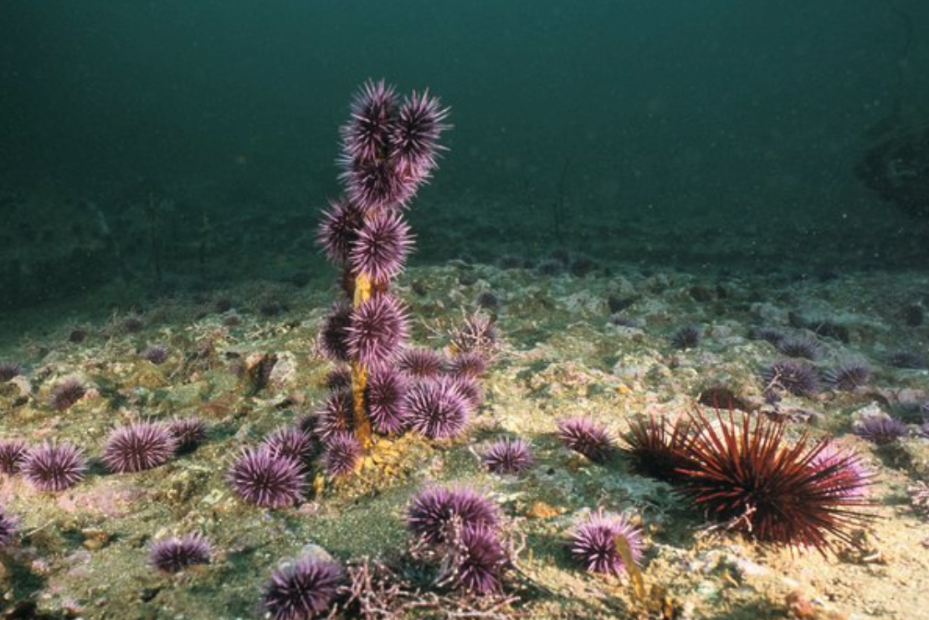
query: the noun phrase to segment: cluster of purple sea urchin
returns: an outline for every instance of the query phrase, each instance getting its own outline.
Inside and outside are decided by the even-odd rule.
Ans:
[[[406,346],[409,333],[407,307],[390,291],[392,282],[401,273],[414,241],[403,211],[437,166],[440,138],[447,126],[448,109],[426,91],[400,98],[394,88],[383,81],[367,81],[352,102],[350,121],[341,128],[340,178],[344,186],[344,196],[332,201],[320,224],[317,240],[330,260],[343,268],[341,283],[345,298],[335,303],[319,335],[319,349],[334,362],[347,365],[319,413],[317,434],[324,446],[323,464],[330,475],[343,475],[354,471],[361,456],[376,443],[377,435],[395,435],[411,429],[431,439],[446,439],[462,433],[471,411],[480,404],[482,393],[475,381],[485,370],[489,350],[497,343],[493,322],[481,316],[472,317],[451,336],[451,361],[430,350]],[[347,433],[358,441],[348,441]]]
[[[639,563],[644,547],[640,530],[631,523],[625,515],[617,515],[600,510],[589,515],[569,533],[568,541],[572,557],[591,572],[619,575],[628,569],[617,547],[617,539],[622,538],[627,544],[634,562]]]
[[[437,557],[441,558],[442,572],[439,581],[450,583],[457,589],[479,595],[495,594],[501,590],[504,573],[512,565],[512,554],[499,532],[500,518],[496,507],[489,499],[467,487],[429,487],[414,497],[408,509],[408,528],[418,543],[434,550]]]

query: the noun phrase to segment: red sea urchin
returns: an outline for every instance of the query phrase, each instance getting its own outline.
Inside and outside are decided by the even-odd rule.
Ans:
[[[209,564],[211,555],[211,546],[208,540],[199,533],[192,533],[181,538],[171,537],[154,542],[149,548],[149,561],[152,566],[163,572],[176,573],[190,566]]]
[[[47,441],[29,451],[22,465],[22,472],[25,479],[35,488],[41,491],[56,492],[72,487],[83,478],[87,468],[81,449],[69,443],[56,444]]]
[[[272,620],[309,620],[329,608],[336,596],[343,574],[341,565],[336,562],[306,556],[281,566],[272,572],[269,582],[265,584],[261,607]]]
[[[297,461],[285,457],[275,456],[266,445],[255,449],[245,449],[235,461],[228,474],[229,483],[240,497],[249,502],[262,507],[279,508],[295,505],[301,499],[306,485],[303,469]]]
[[[102,461],[110,471],[118,473],[138,472],[156,467],[165,463],[175,454],[177,442],[166,425],[155,422],[138,422],[125,426],[120,426],[111,431],[103,449]]]
[[[627,568],[617,548],[616,539],[622,537],[628,545],[634,562],[638,563],[641,558],[644,545],[641,536],[641,532],[623,515],[617,515],[599,510],[590,515],[570,532],[568,539],[571,555],[589,571],[593,572],[619,575]]]
[[[804,433],[792,446],[784,438],[785,426],[766,417],[745,415],[739,423],[731,412],[727,417],[718,412],[713,421],[697,410],[691,417],[696,431],[687,448],[692,464],[681,470],[683,493],[712,518],[761,541],[797,546],[813,547],[824,553],[832,547],[830,536],[848,543],[854,543],[849,528],[866,524],[871,517],[859,509],[869,504],[857,490],[871,482],[853,474],[860,463],[853,453],[831,457],[827,461],[817,460],[830,442],[822,440],[810,446],[809,436]]]

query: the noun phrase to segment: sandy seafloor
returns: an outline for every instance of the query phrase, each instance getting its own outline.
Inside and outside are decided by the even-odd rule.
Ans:
[[[929,618],[929,522],[912,507],[907,488],[929,478],[929,439],[917,435],[921,405],[929,399],[928,371],[891,368],[886,357],[899,349],[925,352],[929,323],[917,324],[917,308],[929,303],[929,278],[913,273],[842,274],[829,278],[791,279],[776,275],[700,277],[669,271],[615,268],[581,277],[458,262],[442,266],[410,268],[396,288],[411,308],[414,342],[440,347],[442,330],[475,307],[482,291],[496,294],[502,347],[483,383],[486,399],[462,440],[437,444],[410,437],[393,446],[402,457],[385,472],[371,465],[364,474],[374,481],[335,484],[291,510],[264,510],[238,500],[224,479],[233,454],[318,406],[327,391],[322,382],[331,365],[315,353],[314,341],[334,291],[257,282],[220,292],[160,301],[140,313],[141,330],[127,330],[126,311],[105,320],[24,325],[20,340],[0,351],[0,359],[23,363],[24,377],[0,386],[0,437],[68,439],[97,458],[109,428],[132,419],[197,414],[211,425],[209,440],[195,451],[142,474],[111,475],[97,463],[78,486],[57,494],[37,493],[19,477],[0,479],[0,504],[19,521],[17,542],[0,554],[0,618],[227,619],[257,617],[262,584],[278,563],[315,544],[342,561],[363,556],[396,557],[406,546],[404,510],[410,495],[427,483],[454,481],[470,484],[492,496],[510,520],[507,528],[524,544],[507,589],[521,601],[499,609],[498,617],[559,618],[622,618],[630,615],[630,585],[621,580],[588,574],[572,562],[564,543],[567,531],[585,511],[599,507],[629,514],[642,524],[647,544],[642,569],[646,585],[664,585],[682,618],[788,618],[789,595],[809,601],[806,618]],[[836,555],[764,546],[723,530],[712,530],[664,484],[632,473],[620,452],[601,466],[563,448],[555,437],[556,419],[587,414],[621,433],[635,413],[681,413],[692,409],[708,389],[725,387],[746,410],[765,409],[760,371],[781,356],[768,342],[748,338],[751,327],[776,327],[795,334],[823,321],[842,327],[847,342],[819,335],[821,370],[847,359],[866,360],[873,372],[868,385],[851,392],[821,391],[811,398],[786,397],[780,408],[791,415],[791,437],[808,423],[814,436],[833,435],[860,452],[877,475],[873,527],[856,535],[863,548],[838,547]],[[156,536],[200,530],[216,548],[213,564],[171,576],[154,571],[147,563],[146,545]],[[503,478],[483,471],[478,456],[488,440],[498,435],[521,436],[533,444],[536,463],[526,475]],[[911,437],[881,448],[852,434],[855,418],[877,409],[911,423]],[[254,394],[235,372],[250,355],[277,354],[271,385]],[[70,374],[84,378],[91,392],[67,411],[57,412],[47,404],[51,387]],[[704,334],[697,347],[676,351],[667,338],[677,327],[693,324]],[[140,358],[139,351],[153,342],[169,345],[169,360],[158,366]],[[623,312],[635,326],[611,325],[608,299],[633,301]],[[68,341],[75,326],[86,331],[84,342]]]

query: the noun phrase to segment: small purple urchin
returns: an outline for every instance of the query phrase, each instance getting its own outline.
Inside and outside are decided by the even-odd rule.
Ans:
[[[874,415],[863,418],[855,427],[853,432],[859,436],[878,445],[884,445],[892,443],[902,437],[906,437],[909,431],[908,426],[904,423],[888,416],[878,415]]]
[[[311,435],[298,427],[292,426],[285,426],[277,429],[270,434],[262,441],[262,445],[268,448],[274,456],[289,458],[300,464],[310,463],[314,455],[315,447]]]
[[[850,391],[867,384],[870,378],[870,368],[864,363],[851,361],[843,363],[837,367],[829,369],[824,372],[824,381],[835,390]]]
[[[269,582],[265,584],[261,607],[274,620],[307,620],[326,610],[336,597],[343,574],[342,567],[338,562],[318,559],[310,556],[305,556],[291,563],[286,564],[272,572]]]
[[[351,358],[348,347],[349,330],[352,323],[352,309],[349,304],[341,302],[334,305],[329,314],[324,321],[318,337],[318,345],[320,350],[325,357],[336,362],[349,362]]]
[[[576,417],[557,421],[558,437],[566,447],[585,456],[593,462],[602,463],[608,459],[613,449],[613,439],[606,427],[588,418]]]
[[[373,427],[378,433],[387,434],[395,434],[405,430],[407,423],[406,395],[409,385],[403,374],[391,368],[383,367],[376,369],[371,373],[365,386],[365,402]]]
[[[82,380],[76,377],[68,377],[54,387],[51,392],[49,402],[52,407],[58,411],[63,411],[68,409],[82,398],[86,393],[86,388]]]
[[[395,212],[381,212],[366,221],[352,247],[350,255],[353,274],[365,276],[376,284],[390,281],[402,271],[405,259],[412,246],[412,238],[409,225],[405,222],[400,214]]]
[[[482,459],[483,463],[491,472],[499,474],[517,474],[531,467],[533,460],[532,452],[529,444],[521,438],[510,439],[504,438],[496,441],[489,446]]]
[[[444,149],[438,143],[441,133],[451,127],[443,122],[448,116],[450,108],[443,108],[440,99],[430,96],[427,90],[420,94],[415,91],[405,99],[399,110],[391,137],[391,157],[398,160],[420,178],[427,176],[436,166],[436,158],[438,151]]]
[[[321,442],[325,444],[329,442],[335,434],[352,430],[354,420],[353,399],[350,389],[341,389],[331,392],[317,413],[315,432]]]
[[[22,374],[22,367],[20,363],[5,361],[7,362],[0,362],[0,382],[6,382]]]
[[[761,373],[766,385],[766,391],[772,388],[782,389],[796,396],[810,396],[818,390],[818,376],[815,368],[807,363],[790,360],[782,360],[773,363]]]
[[[479,595],[486,595],[502,591],[502,574],[511,564],[509,555],[494,529],[483,523],[465,525],[454,543],[452,566],[454,573],[453,587]]]
[[[458,392],[468,405],[469,410],[477,410],[483,404],[483,392],[480,385],[476,380],[464,375],[449,375],[446,379],[453,385],[454,389]]]
[[[408,518],[408,529],[426,543],[432,544],[446,542],[453,536],[454,528],[482,525],[495,529],[499,521],[497,509],[491,500],[468,487],[437,487],[426,488],[413,498],[407,512]]]
[[[13,475],[19,473],[28,453],[28,447],[25,441],[20,439],[6,440],[0,442],[0,473],[9,475]]]
[[[432,378],[439,374],[442,368],[443,362],[442,357],[432,349],[418,347],[402,349],[394,358],[394,367],[413,378]]]
[[[0,508],[0,549],[9,545],[15,540],[16,525],[15,521],[5,513],[1,506]]]
[[[414,194],[420,179],[406,175],[395,160],[383,159],[372,161],[352,161],[343,158],[341,162],[344,170],[340,177],[344,184],[349,200],[367,212],[397,208],[407,204]]]
[[[681,350],[693,348],[699,345],[702,335],[700,330],[697,326],[691,325],[687,325],[678,329],[671,335],[670,340],[673,347]]]
[[[345,476],[355,472],[361,460],[363,450],[360,440],[351,432],[342,432],[335,434],[327,444],[322,459],[322,464],[327,473],[333,477]]]
[[[149,561],[152,566],[163,572],[170,573],[176,573],[190,566],[209,564],[212,550],[209,541],[199,533],[186,534],[183,538],[172,537],[156,541],[149,548]]]
[[[35,488],[41,491],[57,492],[71,487],[83,479],[86,468],[86,464],[80,449],[69,443],[55,444],[47,441],[29,451],[22,465],[22,473],[25,479]]]
[[[331,261],[338,263],[343,263],[348,261],[351,249],[364,223],[364,216],[362,210],[345,199],[331,202],[329,211],[324,214],[316,239],[318,244],[322,247]]]
[[[167,462],[176,452],[177,442],[166,425],[154,422],[136,422],[129,425],[117,427],[111,431],[104,446],[101,460],[110,471],[117,473],[139,472],[159,466]]]
[[[369,368],[385,363],[406,340],[408,332],[406,310],[397,298],[387,293],[381,293],[375,295],[357,307],[353,312],[351,325],[348,330],[347,346],[349,354],[360,363]]]
[[[469,415],[469,404],[456,383],[447,377],[440,377],[437,379],[422,381],[411,386],[407,393],[406,402],[410,425],[412,429],[430,439],[447,439],[458,435],[466,426]]]
[[[306,486],[303,469],[297,461],[285,457],[275,456],[267,446],[244,450],[233,464],[228,474],[229,483],[241,498],[262,507],[277,508],[291,506],[299,502]]]
[[[170,422],[168,429],[176,441],[176,448],[177,452],[187,452],[194,449],[207,439],[208,435],[208,429],[206,423],[201,419],[195,416],[184,418],[176,418]]]
[[[159,365],[163,363],[168,359],[170,352],[169,346],[159,343],[157,344],[149,345],[140,353],[140,357],[156,365]]]
[[[634,562],[638,565],[643,551],[643,543],[640,530],[636,527],[623,515],[617,515],[600,510],[589,515],[585,521],[574,528],[569,535],[570,554],[590,572],[619,575],[627,568],[617,548],[616,539],[620,537],[626,540]]]

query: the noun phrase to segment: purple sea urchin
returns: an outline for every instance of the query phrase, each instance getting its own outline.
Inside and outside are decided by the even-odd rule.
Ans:
[[[406,310],[399,300],[386,292],[374,296],[354,309],[351,325],[348,330],[347,348],[351,357],[368,367],[374,367],[388,360],[406,340],[408,332]]]
[[[328,372],[325,378],[325,385],[330,390],[350,389],[352,381],[350,368],[342,366],[333,369]]]
[[[172,434],[176,441],[176,450],[179,452],[188,452],[194,449],[207,439],[208,435],[208,429],[206,423],[201,419],[195,416],[184,418],[177,418],[171,421],[168,427],[169,432]]]
[[[907,436],[909,431],[908,426],[904,423],[888,416],[876,415],[866,417],[857,424],[854,429],[854,433],[859,436],[878,445],[884,445],[892,443],[900,438]]]
[[[318,337],[318,346],[323,355],[332,361],[339,362],[348,362],[351,358],[348,347],[349,330],[352,323],[352,307],[346,303],[337,303],[333,307],[324,322]]]
[[[529,444],[521,438],[510,439],[504,438],[496,441],[489,446],[482,459],[484,465],[489,471],[499,474],[517,474],[529,468],[533,462],[533,455]]]
[[[436,154],[443,148],[438,143],[441,133],[450,127],[443,122],[448,117],[449,109],[443,108],[438,98],[429,96],[428,89],[420,94],[414,91],[403,102],[399,109],[396,121],[392,127],[390,156],[400,162],[407,172],[419,179],[425,178],[436,165]]]
[[[149,547],[149,561],[151,565],[162,572],[171,573],[176,573],[190,566],[209,564],[212,551],[209,541],[199,533],[191,533],[181,538],[172,537],[156,541]]]
[[[811,446],[805,433],[791,446],[785,440],[785,425],[763,416],[745,415],[738,423],[731,412],[726,418],[718,411],[713,421],[697,410],[691,418],[696,430],[688,448],[691,464],[681,472],[683,493],[711,517],[762,541],[797,546],[813,547],[822,552],[831,548],[830,535],[848,543],[855,543],[850,528],[865,525],[871,517],[857,509],[870,504],[858,496],[847,492],[850,484],[850,471],[858,461],[854,454],[829,459],[825,465],[815,460],[829,443],[823,440]]]
[[[818,376],[815,368],[807,363],[790,360],[782,360],[773,363],[762,372],[762,376],[766,385],[765,390],[766,392],[772,389],[782,389],[796,396],[810,396],[818,390]]]
[[[487,362],[483,356],[475,352],[469,352],[452,356],[448,363],[448,372],[453,376],[460,377],[464,377],[475,380],[483,376],[486,371]]]
[[[338,263],[344,263],[348,261],[350,252],[364,223],[364,215],[362,210],[345,199],[331,202],[329,211],[325,213],[321,222],[317,236],[317,242],[324,250],[331,261]]]
[[[86,468],[86,464],[80,449],[69,443],[56,444],[47,441],[29,451],[22,465],[22,473],[26,481],[40,491],[58,492],[71,487],[83,479]]]
[[[262,507],[277,508],[291,506],[299,502],[306,486],[303,469],[297,461],[285,457],[275,456],[267,446],[262,446],[256,449],[245,449],[235,461],[228,474],[229,483],[240,497],[249,502]]]
[[[343,574],[341,565],[334,561],[321,560],[314,557],[306,556],[282,566],[272,572],[269,582],[265,584],[261,607],[274,620],[308,620],[329,608],[336,596]]]
[[[896,368],[905,369],[923,369],[927,367],[927,363],[926,356],[919,352],[909,350],[893,351],[886,359],[888,365]]]
[[[14,475],[20,472],[24,462],[28,453],[28,447],[25,441],[18,439],[0,441],[0,473],[8,475]]]
[[[396,369],[408,375],[413,378],[428,378],[435,377],[441,370],[443,361],[441,356],[432,349],[419,347],[402,349],[395,357],[393,364]]]
[[[404,430],[407,426],[408,416],[406,401],[406,395],[408,388],[407,380],[401,373],[387,367],[382,367],[374,370],[369,377],[365,389],[365,400],[370,418],[375,430],[383,434],[395,434]]]
[[[487,595],[502,591],[502,575],[510,563],[510,558],[496,531],[484,523],[464,525],[453,545],[452,569],[454,573],[453,586],[458,589],[478,595]]]
[[[628,545],[634,562],[639,563],[644,547],[640,530],[631,523],[625,515],[617,515],[600,510],[590,515],[569,533],[568,539],[571,555],[590,572],[621,575],[627,568],[617,548],[616,539],[622,537]]]
[[[558,437],[566,447],[585,456],[593,462],[602,463],[607,460],[613,450],[613,440],[606,427],[588,418],[576,417],[557,421]]]
[[[837,367],[826,370],[824,374],[824,382],[835,390],[850,391],[867,384],[870,378],[871,373],[869,368],[865,363],[851,361],[843,363]]]
[[[820,345],[814,337],[804,336],[787,337],[781,340],[775,345],[780,353],[792,358],[803,358],[809,360],[816,360],[819,356]]]
[[[101,460],[110,471],[118,473],[138,472],[156,467],[165,463],[176,453],[177,441],[164,424],[152,422],[136,422],[129,425],[117,427],[111,431],[104,446]]]
[[[364,83],[351,104],[351,117],[349,122],[340,129],[343,151],[347,161],[372,161],[384,157],[387,153],[388,143],[395,128],[396,121],[397,101],[395,88],[391,85],[387,85],[383,79],[377,82],[369,80]]]
[[[353,404],[351,391],[347,389],[333,391],[326,399],[318,413],[315,429],[315,433],[323,443],[328,443],[335,434],[351,431],[353,420]]]
[[[422,381],[411,386],[406,395],[406,409],[408,413],[410,428],[430,439],[446,439],[458,435],[468,423],[469,407],[467,401],[454,381],[446,377],[439,377],[438,379]]]
[[[149,345],[140,353],[140,357],[158,366],[168,360],[170,352],[169,346],[159,343],[157,344]]]
[[[345,476],[354,472],[360,463],[363,450],[360,441],[354,434],[347,432],[341,432],[334,435],[328,442],[322,458],[322,464],[327,473],[333,477]]]
[[[0,362],[0,382],[6,382],[22,374],[22,367],[20,363],[6,361],[4,362]]]
[[[496,506],[487,498],[468,487],[437,487],[425,488],[413,498],[408,509],[408,529],[425,542],[432,544],[445,542],[451,540],[454,526],[462,527],[483,525],[494,529],[499,521]]]
[[[306,464],[312,460],[315,449],[311,435],[296,426],[285,426],[275,430],[263,440],[262,445],[268,448],[274,456],[291,459],[300,464]]]
[[[688,325],[680,328],[673,333],[670,338],[671,343],[674,348],[682,350],[696,347],[700,342],[702,333],[699,328],[693,325]]]
[[[399,213],[391,212],[382,212],[365,221],[352,247],[350,255],[353,273],[366,277],[376,283],[384,283],[394,278],[401,272],[406,257],[412,245],[410,229]]]
[[[822,445],[820,450],[813,456],[810,462],[810,467],[830,471],[829,479],[833,482],[832,492],[850,497],[865,497],[868,488],[873,482],[874,475],[864,464],[860,456],[850,448],[843,447],[834,441],[827,441]]]
[[[82,380],[76,377],[68,377],[63,380],[53,388],[50,395],[49,403],[56,411],[65,411],[82,398],[86,392],[86,388]]]

